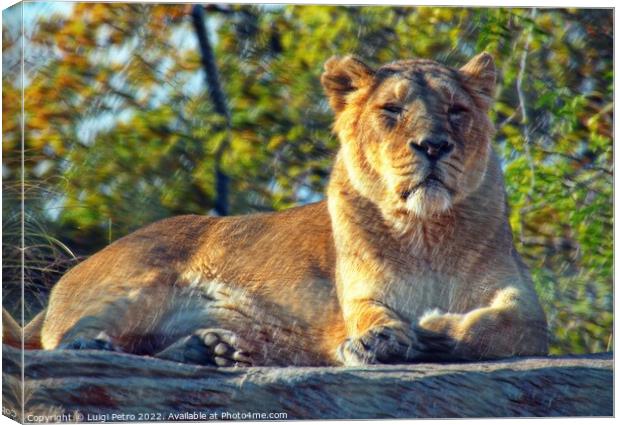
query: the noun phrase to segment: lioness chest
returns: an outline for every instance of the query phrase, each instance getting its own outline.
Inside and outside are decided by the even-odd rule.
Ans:
[[[392,276],[385,286],[377,291],[376,298],[391,308],[402,318],[408,322],[415,323],[422,315],[430,310],[438,309],[444,312],[459,313],[464,313],[483,304],[482,300],[487,298],[479,286],[471,287],[462,276],[452,275],[446,273],[420,269],[413,269]]]

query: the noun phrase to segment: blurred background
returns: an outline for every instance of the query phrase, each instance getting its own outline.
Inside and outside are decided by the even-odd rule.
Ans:
[[[323,62],[334,54],[355,53],[372,65],[413,57],[432,58],[457,68],[483,49],[495,55],[499,72],[497,99],[492,113],[497,131],[495,146],[503,161],[516,246],[530,267],[551,327],[551,352],[555,354],[605,351],[612,348],[613,302],[613,149],[613,15],[611,9],[546,9],[241,5],[208,6],[204,9],[207,38],[213,50],[226,107],[223,114],[209,94],[191,5],[37,2],[18,5],[4,11],[2,35],[3,179],[3,291],[5,307],[19,317],[23,251],[26,319],[42,308],[50,289],[66,269],[133,230],[161,218],[181,214],[239,214],[283,209],[321,199],[338,142],[330,132],[332,116],[319,83]],[[24,215],[20,209],[22,191],[20,97],[24,82]],[[23,216],[24,250],[20,250]]]

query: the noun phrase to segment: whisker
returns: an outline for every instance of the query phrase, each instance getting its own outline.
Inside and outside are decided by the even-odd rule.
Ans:
[[[413,165],[411,163],[407,163],[405,164],[399,164],[401,165],[395,164],[391,166],[395,169],[400,169],[410,167]]]
[[[460,173],[464,170],[462,169],[450,162],[446,162],[444,163],[454,169]]]
[[[456,173],[452,172],[453,173],[449,172],[448,172],[446,173],[448,177],[452,180],[457,180],[457,178]]]
[[[409,163],[397,164],[392,165],[392,168],[397,169],[408,168],[415,167],[419,166],[419,163],[415,162],[407,162]]]

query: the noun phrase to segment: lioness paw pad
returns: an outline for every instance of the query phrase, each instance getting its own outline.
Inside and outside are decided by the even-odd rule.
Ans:
[[[241,348],[243,345],[237,335],[230,331],[222,329],[200,329],[193,334],[178,341],[156,355],[156,357],[175,361],[179,362],[222,367],[244,367],[251,366],[252,362],[251,358],[247,352]]]

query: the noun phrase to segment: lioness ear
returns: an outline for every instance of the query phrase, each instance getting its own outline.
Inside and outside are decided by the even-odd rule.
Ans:
[[[324,66],[325,70],[321,77],[321,82],[328,96],[332,109],[337,113],[344,109],[346,102],[346,98],[348,94],[370,83],[375,72],[358,58],[349,55],[342,58],[334,56],[327,61]]]
[[[492,102],[495,88],[496,72],[493,57],[489,54],[484,52],[475,56],[459,70],[464,77],[466,82],[475,92],[485,107],[489,107]]]

